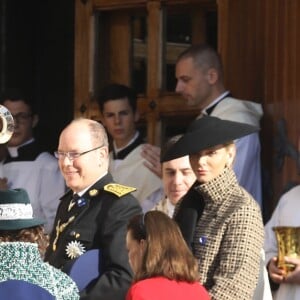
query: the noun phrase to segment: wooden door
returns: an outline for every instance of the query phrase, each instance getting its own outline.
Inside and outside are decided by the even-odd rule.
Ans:
[[[75,116],[84,116],[99,120],[102,120],[95,99],[103,86],[111,81],[125,84],[135,88],[139,94],[138,106],[141,117],[140,126],[145,132],[148,142],[160,145],[168,136],[182,132],[189,123],[200,111],[196,109],[188,107],[183,99],[174,92],[175,86],[175,79],[174,68],[177,55],[192,43],[201,42],[208,42],[217,46],[217,17],[215,0],[175,0],[171,1],[155,0],[142,1],[136,0],[98,0],[90,1],[76,0],[75,50]]]

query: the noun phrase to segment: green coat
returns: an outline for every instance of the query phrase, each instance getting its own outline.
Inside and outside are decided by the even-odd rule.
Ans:
[[[8,280],[22,280],[39,286],[45,289],[58,300],[75,300],[79,299],[78,288],[71,278],[61,271],[46,263],[42,259],[39,252],[37,244],[25,242],[0,242],[0,282]]]

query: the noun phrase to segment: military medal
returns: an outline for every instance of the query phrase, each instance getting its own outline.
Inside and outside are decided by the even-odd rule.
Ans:
[[[78,241],[70,241],[66,247],[66,253],[70,259],[73,259],[78,257],[84,253],[85,251],[86,253],[85,247]]]

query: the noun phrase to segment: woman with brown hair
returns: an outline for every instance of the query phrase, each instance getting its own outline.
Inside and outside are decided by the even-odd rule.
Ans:
[[[127,229],[126,243],[128,251],[129,261],[134,273],[134,282],[127,294],[126,300],[138,300],[136,299],[151,300],[155,299],[172,300],[186,299],[193,300],[206,300],[211,299],[204,288],[199,282],[198,263],[187,246],[176,223],[164,213],[159,211],[150,211],[143,215],[138,215],[132,218],[129,223]]]

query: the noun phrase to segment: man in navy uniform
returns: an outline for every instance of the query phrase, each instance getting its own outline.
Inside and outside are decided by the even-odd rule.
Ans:
[[[60,169],[70,190],[62,197],[57,213],[54,226],[50,239],[50,244],[46,253],[45,260],[56,267],[62,268],[90,249],[100,249],[101,256],[99,269],[102,275],[85,289],[81,293],[81,299],[124,299],[132,278],[132,272],[129,265],[125,239],[127,223],[132,216],[141,213],[141,208],[137,201],[130,193],[136,189],[115,183],[108,171],[109,154],[108,149],[108,139],[104,127],[98,122],[83,118],[72,121],[62,132],[60,136],[58,149],[55,154],[58,159]]]

